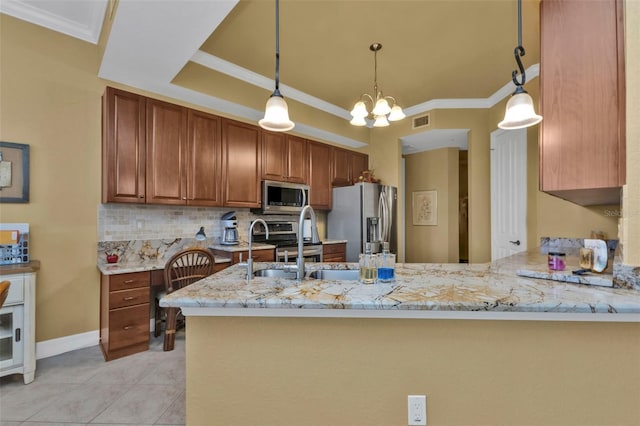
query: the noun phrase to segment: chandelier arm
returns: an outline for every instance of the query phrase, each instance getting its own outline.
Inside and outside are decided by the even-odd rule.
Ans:
[[[396,99],[394,97],[390,96],[384,96],[384,99],[390,99],[393,103],[393,105],[396,105],[397,103]]]
[[[375,105],[375,102],[372,96],[366,93],[364,93],[360,96],[360,100],[362,101],[368,99],[372,104],[372,106]]]

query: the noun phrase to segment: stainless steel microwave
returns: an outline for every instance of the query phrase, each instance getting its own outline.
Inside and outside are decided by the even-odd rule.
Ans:
[[[304,206],[308,205],[309,195],[309,186],[302,184],[283,182],[264,180],[262,188],[262,214],[299,214]]]

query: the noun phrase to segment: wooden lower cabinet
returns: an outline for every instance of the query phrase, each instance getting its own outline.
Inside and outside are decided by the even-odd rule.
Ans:
[[[323,262],[346,262],[346,243],[337,243],[333,244],[323,244]]]
[[[246,262],[248,255],[248,251],[229,251],[217,249],[211,249],[212,252],[217,256],[230,258],[230,264],[225,263],[223,268],[229,266],[233,265],[240,262]],[[275,249],[265,249],[257,250],[253,249],[252,252],[252,257],[255,262],[271,262],[275,261]],[[240,260],[240,256],[242,256],[242,260]]]
[[[150,272],[138,272],[114,275],[101,275],[100,328],[100,346],[106,361],[112,360],[131,354],[148,350],[149,346],[150,330]]]

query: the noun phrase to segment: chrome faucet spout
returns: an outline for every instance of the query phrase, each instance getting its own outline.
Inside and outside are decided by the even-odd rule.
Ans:
[[[302,210],[300,214],[298,226],[298,246],[296,264],[296,279],[299,281],[303,279],[305,275],[305,269],[304,252],[303,248],[304,244],[304,221],[308,213],[311,223],[311,235],[315,236],[317,233],[316,217],[315,212],[310,205],[306,205]]]
[[[252,247],[252,242],[253,228],[256,223],[260,223],[264,226],[265,230],[266,238],[269,238],[269,230],[267,225],[264,220],[259,218],[259,219],[254,220],[251,224],[249,228],[248,235],[248,248],[247,271],[247,281],[250,281],[253,274],[253,268]]]

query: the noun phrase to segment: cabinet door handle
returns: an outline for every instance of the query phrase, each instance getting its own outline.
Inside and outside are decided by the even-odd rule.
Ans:
[[[124,297],[123,299],[124,301],[128,301],[136,299],[138,297],[134,297],[130,296],[128,297]]]
[[[15,331],[15,340],[16,342],[20,342],[21,340],[21,329],[19,328],[18,327]]]
[[[143,197],[144,199],[144,195],[140,194],[142,195],[137,196],[142,199]]]
[[[133,326],[124,326],[123,329],[125,330],[129,330],[135,327]]]

